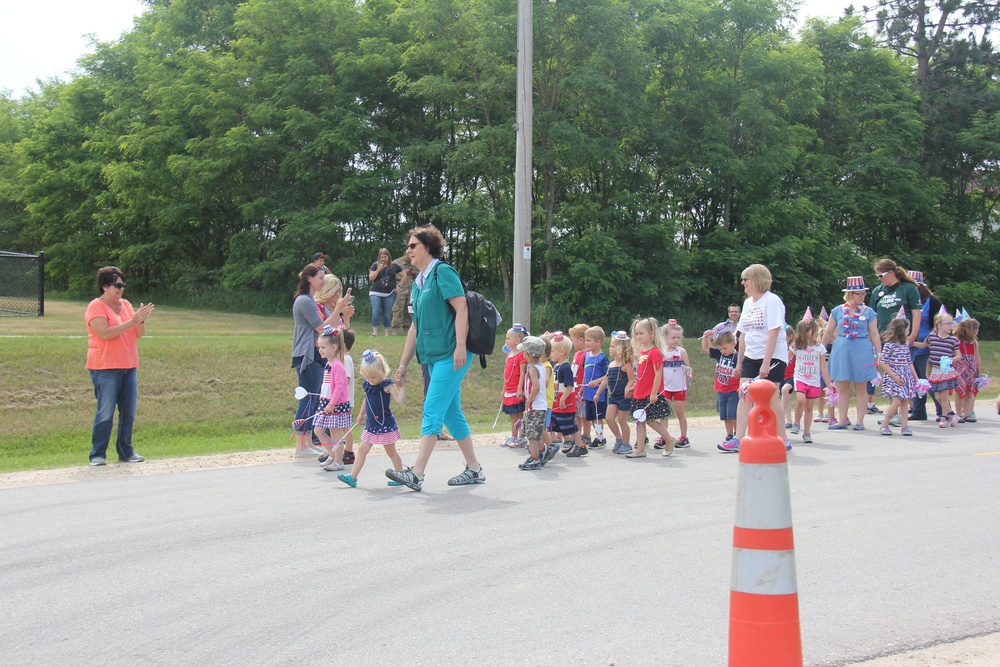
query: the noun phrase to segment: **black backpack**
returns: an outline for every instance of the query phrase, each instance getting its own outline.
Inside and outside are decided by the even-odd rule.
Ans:
[[[480,356],[480,363],[482,368],[487,368],[486,355],[491,355],[495,349],[497,327],[503,318],[494,305],[480,293],[466,289],[465,294],[468,306],[468,316],[469,322],[466,346],[469,353]],[[435,280],[437,279],[437,269],[440,262],[435,267],[433,272]],[[463,288],[467,287],[462,280]]]

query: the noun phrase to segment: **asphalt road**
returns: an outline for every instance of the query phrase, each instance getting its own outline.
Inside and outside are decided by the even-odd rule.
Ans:
[[[285,463],[122,479],[101,479],[100,470],[81,483],[0,489],[0,660],[6,665],[634,665],[714,666],[726,662],[730,565],[737,457],[714,451],[720,428],[691,431],[692,448],[665,459],[625,460],[605,450],[576,461],[559,456],[541,472],[518,471],[522,453],[490,446],[479,450],[489,481],[476,487],[448,488],[445,480],[463,467],[457,450],[435,452],[423,493],[386,487],[387,457],[373,454],[356,490],[311,463]],[[814,445],[795,445],[790,468],[803,643],[807,665],[838,665],[907,648],[1000,630],[1000,421],[991,415],[946,431],[921,423],[914,438],[816,430]]]

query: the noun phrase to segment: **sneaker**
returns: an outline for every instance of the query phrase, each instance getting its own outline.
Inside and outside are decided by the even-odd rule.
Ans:
[[[511,447],[516,445],[517,439],[512,437],[508,437],[505,441],[501,443],[500,447]]]
[[[581,441],[584,446],[589,446],[591,442],[592,441],[590,436],[582,435],[581,436]]]
[[[876,405],[872,404],[868,404],[867,411],[866,409],[866,414],[882,414],[883,410],[879,409]]]
[[[519,438],[514,440],[507,446],[513,449],[514,448],[522,448],[526,447],[526,442]]]
[[[606,443],[606,439],[602,438],[594,438],[588,446],[589,449],[599,449],[605,447]]]
[[[902,427],[902,419],[900,415],[896,413],[889,421],[889,426],[896,427]]]
[[[458,486],[483,483],[486,481],[485,475],[481,467],[478,471],[474,471],[466,467],[464,471],[448,480],[448,486]]]
[[[616,438],[615,443],[612,449],[612,453],[616,454],[620,454],[620,449],[623,443],[622,439],[618,438]]]
[[[334,460],[328,460],[328,462],[323,466],[323,470],[330,471],[341,471],[345,469],[345,466],[341,463],[339,463]]]
[[[298,459],[311,458],[316,456],[316,452],[311,448],[300,450],[296,450],[294,454],[294,458]]]
[[[960,424],[966,422],[966,418],[960,415],[958,417],[958,422],[956,422]]]
[[[522,437],[518,438],[517,445],[515,446],[519,447],[524,448],[528,447],[528,442],[526,438]]]
[[[786,451],[791,451],[792,449],[792,444],[790,439],[785,439],[785,445]]]
[[[319,455],[326,453],[325,449],[319,446],[315,445],[311,445],[308,449],[314,454]]]
[[[357,487],[357,479],[350,474],[342,473],[338,475],[338,479],[353,488]]]
[[[966,415],[965,421],[969,423],[976,423],[977,419],[974,411],[970,411],[967,416]]]
[[[681,448],[681,449],[690,447],[690,440],[686,437],[680,437],[675,440],[674,444],[674,448]]]
[[[893,434],[890,428],[886,425],[887,426],[882,426],[880,429],[880,434],[884,436],[892,436]]]
[[[660,450],[664,448],[665,446],[665,442],[664,440],[661,436],[660,439],[659,437],[654,445],[654,449]]]
[[[818,415],[814,418],[813,422],[816,423],[822,423],[828,420],[827,419],[827,418]]]
[[[632,459],[641,458],[645,458],[647,455],[644,449],[643,451],[632,451],[625,455],[627,459],[628,458]]]
[[[573,458],[586,456],[588,453],[588,449],[586,446],[578,447],[574,446],[572,450],[565,454],[568,457]]]
[[[802,442],[808,444],[813,442],[812,437],[810,433],[807,432],[802,434]]]
[[[524,470],[536,470],[541,469],[542,465],[540,460],[529,457],[526,461],[519,464],[519,469]]]
[[[346,465],[352,465],[355,461],[355,456],[354,452],[349,451],[345,451],[344,453],[342,462]]]
[[[732,453],[739,453],[739,448],[740,440],[734,437],[716,445],[718,450],[725,452]]]
[[[794,424],[790,422],[786,422],[785,425],[785,429],[788,430],[793,429],[791,428],[795,425]]]
[[[133,463],[144,462],[145,458],[138,454],[133,452],[133,454],[129,458],[121,460],[122,462]]]
[[[818,420],[822,423],[829,423],[833,421],[835,421],[834,420],[826,416],[825,416]]]
[[[553,444],[547,447],[545,452],[542,457],[541,462],[542,466],[546,465],[556,454],[559,450],[558,446]]]
[[[828,430],[847,430],[850,426],[849,422],[844,424],[840,424],[832,421],[828,425]]]
[[[332,458],[329,454],[324,454],[318,457],[318,462],[320,466],[322,466],[326,464]]]
[[[421,491],[424,478],[418,477],[412,472],[412,468],[408,467],[400,471],[389,469],[385,471],[385,475],[389,480],[394,481],[415,491]]]
[[[913,431],[908,427],[902,427],[900,433],[903,436],[911,436],[913,435]]]
[[[565,454],[568,455],[575,447],[572,441],[564,441],[561,451]]]
[[[90,460],[90,466],[106,466],[106,459],[102,457],[96,457]]]
[[[947,419],[941,419],[938,423],[938,427],[941,428],[949,428],[949,423]]]
[[[388,480],[387,481],[387,486],[392,487],[397,487],[402,486],[402,484],[394,480],[390,479]]]
[[[628,443],[623,443],[618,453],[623,455],[627,455],[633,451],[633,447]]]
[[[798,424],[792,424],[789,430],[790,434],[799,434],[800,430],[800,425]]]
[[[949,426],[954,427],[958,422],[958,416],[953,412],[949,414],[947,420]]]

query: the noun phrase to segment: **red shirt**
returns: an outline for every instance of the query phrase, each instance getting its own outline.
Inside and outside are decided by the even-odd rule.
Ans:
[[[663,360],[662,352],[654,346],[654,347],[641,351],[636,360],[636,382],[634,390],[634,399],[640,399],[648,398],[650,396],[656,371],[659,370],[662,372]]]
[[[784,375],[784,380],[788,380],[793,378],[795,369],[796,361],[796,356],[789,354],[789,362],[787,363]]]
[[[523,385],[523,378],[520,371],[520,365],[526,363],[523,352],[516,351],[508,354],[505,362],[504,371],[503,400],[505,404],[517,404],[516,395]]]

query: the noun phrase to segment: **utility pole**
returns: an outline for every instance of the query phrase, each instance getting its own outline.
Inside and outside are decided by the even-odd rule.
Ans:
[[[513,321],[523,323],[530,331],[531,303],[531,204],[533,119],[532,80],[533,54],[533,0],[518,0],[518,36],[516,130],[517,135],[515,177],[514,241],[513,266]]]

